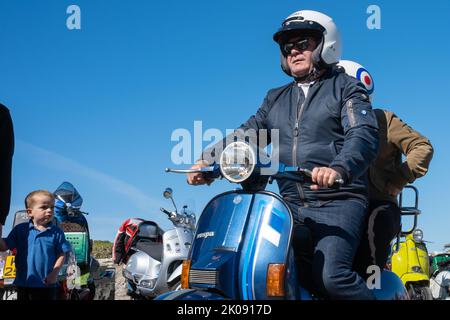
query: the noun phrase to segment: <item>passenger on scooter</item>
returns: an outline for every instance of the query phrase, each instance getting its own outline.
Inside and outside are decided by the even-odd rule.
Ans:
[[[296,223],[305,225],[311,231],[314,254],[312,258],[312,278],[316,292],[331,299],[374,299],[363,278],[351,269],[361,236],[367,212],[368,196],[367,168],[376,155],[378,148],[377,125],[365,87],[357,80],[335,69],[340,57],[341,43],[339,34],[333,19],[319,12],[306,10],[295,12],[285,19],[280,29],[272,36],[281,49],[281,64],[283,71],[296,81],[269,91],[257,113],[241,126],[241,130],[279,129],[279,141],[268,141],[274,144],[279,142],[279,159],[281,163],[292,166],[301,166],[312,170],[312,182],[298,183],[285,180],[277,180],[281,194],[290,206]],[[219,155],[215,150],[223,150],[225,140],[204,151],[201,160],[191,168],[205,167],[215,161]],[[200,173],[188,174],[188,183],[194,185],[212,183]],[[330,188],[336,179],[342,178],[345,183],[339,190]]]
[[[407,183],[411,183],[426,174],[433,155],[433,148],[429,140],[409,126],[389,110],[374,109],[378,123],[380,143],[377,157],[369,169],[369,214],[365,232],[355,259],[355,269],[362,275],[366,275],[367,267],[371,265],[377,265],[381,270],[385,266],[390,250],[390,243],[400,231],[401,212],[398,204],[397,197]],[[374,82],[368,71],[358,63],[346,60],[342,60],[338,65],[342,67],[347,74],[360,80],[366,87],[368,93],[372,95],[374,91]],[[402,154],[407,158],[402,162]]]

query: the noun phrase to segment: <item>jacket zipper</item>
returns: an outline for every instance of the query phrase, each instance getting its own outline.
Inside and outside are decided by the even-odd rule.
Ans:
[[[299,132],[300,120],[304,107],[306,99],[306,96],[299,109],[300,94],[300,90],[303,90],[297,85],[298,92],[297,105],[297,116],[294,129],[294,136],[292,154],[293,166],[297,166],[297,145]],[[296,183],[297,190],[298,190],[301,201],[304,202],[305,196],[304,198],[304,193],[302,187],[300,183]]]

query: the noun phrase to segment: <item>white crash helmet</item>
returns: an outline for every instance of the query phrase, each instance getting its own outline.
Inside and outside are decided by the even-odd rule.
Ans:
[[[274,34],[273,38],[280,46],[293,36],[300,33],[299,32],[316,36],[320,41],[313,53],[313,62],[316,68],[320,68],[329,66],[339,62],[341,54],[341,39],[337,28],[332,18],[320,12],[309,10],[302,10],[293,13],[286,18],[282,24],[281,28]],[[291,76],[290,71],[287,65],[286,58],[282,53],[281,55],[282,69],[289,75]]]
[[[361,65],[353,61],[347,60],[342,60],[336,65],[344,69],[345,73],[359,80],[365,87],[371,100],[373,97],[373,93],[375,88],[373,79],[370,73]]]

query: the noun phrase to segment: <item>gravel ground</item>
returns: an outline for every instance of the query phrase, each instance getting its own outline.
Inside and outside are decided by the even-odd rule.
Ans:
[[[122,266],[118,266],[113,263],[112,259],[98,259],[100,266],[99,270],[97,275],[94,275],[95,280],[96,292],[94,300],[130,300],[130,297],[126,294],[127,290],[127,285],[125,279],[122,274]],[[100,278],[101,274],[106,271],[110,271],[115,269],[115,275],[111,277],[104,277]]]
[[[121,266],[116,266],[115,288],[115,292],[114,299],[117,300],[130,300],[131,298],[126,294],[127,292],[127,282],[125,278],[123,277],[122,272],[123,267]]]

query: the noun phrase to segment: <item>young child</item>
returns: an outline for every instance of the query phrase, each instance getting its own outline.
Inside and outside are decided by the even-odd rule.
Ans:
[[[38,190],[32,192],[26,197],[25,202],[26,209],[30,219],[28,223],[23,223],[14,227],[7,238],[0,239],[0,251],[16,248],[17,252],[15,260],[16,270],[16,276],[14,284],[17,286],[18,300],[56,300],[58,291],[57,276],[64,262],[64,255],[71,250],[70,244],[65,238],[63,231],[52,222],[54,205],[54,198],[53,194],[45,190]]]

